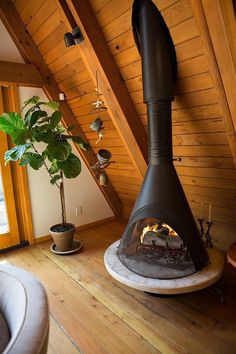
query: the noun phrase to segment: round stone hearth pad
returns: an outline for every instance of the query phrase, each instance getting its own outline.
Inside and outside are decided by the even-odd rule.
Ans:
[[[214,284],[221,276],[223,272],[224,262],[224,258],[222,252],[216,248],[207,249],[209,258],[209,264],[200,271],[185,277],[174,279],[155,279],[141,276],[133,272],[122,264],[118,257],[117,252],[120,241],[120,239],[111,245],[106,251],[104,257],[105,266],[110,275],[120,282],[130,287],[146,292],[158,294],[178,294],[191,292],[199,290]]]

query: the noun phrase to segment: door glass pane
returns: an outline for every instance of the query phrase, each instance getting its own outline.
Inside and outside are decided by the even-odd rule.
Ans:
[[[9,229],[7,217],[6,205],[4,197],[3,188],[1,173],[1,169],[0,172],[0,234],[3,234],[9,232]]]

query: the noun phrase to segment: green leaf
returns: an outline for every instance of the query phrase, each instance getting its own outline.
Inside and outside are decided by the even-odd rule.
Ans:
[[[24,129],[25,127],[25,126],[24,122],[19,114],[14,112],[9,112],[11,113],[3,113],[0,117],[0,130],[1,130],[7,134],[11,135],[15,130],[16,129]]]
[[[54,159],[50,168],[49,167],[49,172],[52,174],[54,174],[58,172],[59,170],[58,166],[57,165],[57,161],[55,160]]]
[[[62,126],[61,122],[60,124],[57,125],[55,129],[57,133],[62,134],[67,130]]]
[[[18,145],[22,145],[26,143],[28,139],[31,139],[32,135],[32,134],[25,126],[25,124],[20,115],[14,112],[12,113],[4,113],[0,118],[0,130],[1,130],[10,135],[14,144]]]
[[[21,110],[22,111],[27,105],[32,104],[34,105],[38,103],[39,99],[40,99],[39,96],[34,96],[28,99],[29,100],[24,101],[23,106]]]
[[[76,126],[75,125],[75,124],[71,125],[65,130],[70,131],[74,130]]]
[[[40,166],[41,168],[44,162],[44,160],[42,156],[37,154],[34,155],[36,155],[32,160],[31,158],[30,165],[34,170],[39,170]]]
[[[50,181],[51,184],[55,184],[57,180],[61,179],[60,178],[60,175],[55,175]]]
[[[30,108],[25,114],[24,121],[27,126],[28,126],[30,121],[32,112],[34,112],[36,108],[36,106],[34,106]]]
[[[43,117],[47,116],[47,112],[45,111],[37,110],[33,112],[29,119],[29,128],[32,128],[34,124],[36,124],[39,119]]]
[[[49,123],[45,123],[47,124],[42,124],[44,125],[37,126],[37,130],[40,132],[47,132],[50,127]]]
[[[40,132],[37,127],[37,129],[34,133],[35,140],[38,142],[43,142],[49,144],[49,143],[53,143],[56,139],[56,137],[54,133],[50,130],[49,130],[45,132]]]
[[[24,166],[30,163],[30,162],[33,157],[34,156],[31,156],[35,154],[31,152],[25,152],[22,156],[19,164],[20,166]]]
[[[21,159],[23,155],[26,151],[26,150],[32,146],[31,144],[26,144],[22,145],[16,146],[9,150],[5,152],[4,157],[6,163],[10,161],[14,161],[21,160]]]
[[[47,151],[47,155],[49,161],[52,162],[55,160],[53,156],[48,152],[48,150],[44,150]]]
[[[47,115],[45,118],[41,119],[38,121],[37,120],[37,125],[39,125],[47,122],[48,124],[49,122],[49,118]]]
[[[68,160],[62,161],[57,163],[58,167],[63,170],[64,174],[66,178],[74,178],[78,176],[80,174],[81,170],[81,162],[79,158],[72,153],[71,153],[67,159]]]
[[[81,137],[77,136],[71,136],[72,141],[79,145],[81,149],[86,150],[86,151],[89,150],[90,146],[89,143],[88,143],[84,141],[83,140]]]
[[[58,125],[61,119],[62,115],[63,114],[59,111],[55,111],[52,115],[50,119],[50,128],[53,129]]]
[[[58,141],[58,140],[54,142],[49,144],[47,148],[47,149],[52,156],[57,160],[59,161],[63,161],[67,159],[68,158],[70,154],[72,149],[69,143],[65,141]]]
[[[72,140],[73,141],[78,144],[81,144],[83,140],[82,139],[81,137],[77,136],[70,136],[70,137]]]
[[[45,105],[55,111],[57,111],[59,107],[59,103],[55,101],[51,101],[47,102],[41,102],[39,103]]]
[[[46,148],[42,153],[42,158],[43,156],[44,160],[47,158],[49,153],[48,152]]]
[[[14,132],[12,132],[11,136],[13,143],[17,145],[21,145],[26,144],[27,140],[32,138],[32,132],[25,128],[23,129],[15,129]]]
[[[22,155],[20,163],[21,166],[24,166],[28,164],[34,169],[37,170],[43,165],[44,159],[42,156],[36,153],[30,152],[26,152]]]
[[[30,163],[32,159],[33,159],[37,156],[39,156],[35,153],[31,152],[25,152],[22,156],[20,162],[20,166],[24,166]]]

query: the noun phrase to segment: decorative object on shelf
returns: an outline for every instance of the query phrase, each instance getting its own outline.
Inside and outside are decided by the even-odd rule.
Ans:
[[[72,30],[72,33],[69,32],[65,33],[64,37],[64,41],[67,48],[68,47],[78,44],[80,44],[84,39],[84,38],[78,26]]]
[[[100,98],[101,94],[99,93],[98,76],[97,70],[96,72],[96,84],[95,91],[96,101],[92,102],[93,107],[94,105],[94,110],[91,112],[99,112],[106,111],[107,109],[106,105],[105,107],[104,104],[104,100],[103,102]]]
[[[108,108],[104,106],[104,100],[103,102],[100,98],[101,94],[99,93],[98,78],[98,74],[96,70],[96,84],[95,91],[96,101],[92,102],[93,107],[94,106],[92,111],[90,112],[92,113],[97,112],[100,116],[100,113],[106,111],[107,109]],[[104,129],[102,120],[99,116],[91,123],[90,128],[98,133],[98,139],[96,142],[96,144],[103,139],[102,129]]]
[[[56,245],[56,249],[63,253],[73,249],[73,241],[75,229],[74,225],[66,222],[66,214],[64,188],[64,178],[75,178],[81,173],[81,162],[79,158],[72,153],[72,148],[68,141],[70,140],[79,145],[81,149],[88,150],[89,145],[82,140],[79,136],[74,136],[67,134],[74,127],[64,128],[61,122],[62,113],[58,109],[60,103],[52,101],[46,102],[41,102],[39,96],[34,96],[25,102],[20,114],[14,112],[8,113],[4,113],[0,117],[0,130],[9,135],[15,146],[8,151],[6,151],[4,156],[6,163],[13,161],[18,161],[21,167],[28,165],[38,171],[41,167],[45,168],[50,178],[50,183],[54,185],[58,188],[60,197],[62,222],[51,227],[50,231]],[[53,110],[51,114],[42,108]],[[38,143],[40,143],[40,151],[38,148]],[[26,113],[22,113],[26,108]]]
[[[97,112],[98,113],[98,117],[90,124],[90,129],[98,133],[98,141],[97,139],[96,144],[100,142],[104,137],[102,131],[104,129],[103,125],[103,121],[100,116],[99,116],[101,112],[107,111],[107,107],[104,106],[104,102],[100,99],[101,94],[99,92],[98,78],[98,74],[96,70],[96,85],[95,89],[96,101],[92,102],[92,104],[94,107],[92,112],[91,113]],[[104,169],[110,165],[110,159],[112,155],[109,151],[104,149],[100,149],[97,154],[98,161],[97,161],[95,165],[91,167],[91,170],[93,170],[96,177],[99,178],[99,184],[104,187],[107,186],[108,180],[108,178],[104,170]]]
[[[94,131],[98,131],[102,129],[103,129],[103,122],[101,118],[99,117],[98,117],[90,124],[90,128]]]
[[[206,240],[205,241],[206,248],[212,248],[213,246],[210,233],[210,230],[213,224],[213,222],[209,221],[206,222],[207,226],[207,229],[205,235]]]
[[[103,171],[100,173],[99,180],[100,185],[106,187],[108,182],[108,179],[106,174],[105,171]]]
[[[112,155],[109,151],[104,149],[100,149],[98,152],[97,157],[100,163],[103,164],[107,164],[111,158],[112,156]]]
[[[204,227],[203,224],[204,226],[204,222],[205,220],[200,218],[198,219],[200,226],[200,234],[203,239],[204,235]]]
[[[112,156],[110,152],[109,151],[104,149],[100,149],[97,154],[98,161],[91,167],[91,170],[93,170],[96,177],[100,172],[101,174],[101,170],[102,170],[109,166],[112,162],[110,160]]]
[[[103,139],[103,135],[101,130],[104,129],[103,124],[102,118],[98,117],[90,124],[90,128],[94,131],[98,133],[98,141],[97,139],[96,144]]]
[[[203,202],[201,202],[200,213],[200,218],[198,218],[198,221],[200,225],[200,234],[203,239],[204,233],[204,228],[203,226],[205,219],[203,219]]]
[[[208,221],[205,221],[203,214],[204,203],[202,202],[201,201],[200,208],[200,218],[198,218],[198,220],[200,227],[200,234],[202,238],[205,237],[205,241],[204,243],[207,249],[208,248],[212,248],[213,246],[211,237],[210,232],[211,227],[213,226],[213,222],[211,221],[212,217],[212,204],[209,204],[208,215]],[[205,232],[204,224],[208,225],[207,226],[207,228]]]

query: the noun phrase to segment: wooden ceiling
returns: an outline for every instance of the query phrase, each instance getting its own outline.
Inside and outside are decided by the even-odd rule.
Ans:
[[[34,64],[41,70],[42,60],[46,64],[48,72],[44,71],[44,79],[51,74],[59,90],[65,93],[68,107],[67,116],[72,111],[77,123],[78,131],[82,132],[93,148],[93,155],[86,163],[91,164],[98,150],[102,147],[111,151],[113,163],[106,170],[110,183],[110,190],[103,191],[112,205],[112,200],[121,200],[124,217],[129,216],[138,193],[146,167],[147,145],[147,122],[146,107],[143,103],[140,57],[134,43],[131,27],[131,16],[132,0],[79,0],[59,0],[14,0],[14,6],[41,56],[41,62],[27,58],[27,62]],[[173,133],[174,157],[182,157],[175,165],[189,202],[195,216],[199,217],[200,203],[212,204],[213,218],[213,239],[221,247],[227,247],[235,238],[234,232],[236,224],[236,142],[235,138],[236,116],[235,98],[233,101],[233,89],[235,85],[235,46],[233,35],[235,27],[232,3],[219,0],[155,0],[170,30],[176,49],[178,64],[178,81],[175,100],[173,104]],[[88,127],[98,115],[91,113],[92,103],[95,99],[95,74],[98,70],[100,86],[108,111],[100,114],[104,124],[104,140],[96,144],[97,134]],[[63,36],[77,22],[84,34],[85,40],[81,46],[65,48]]]

